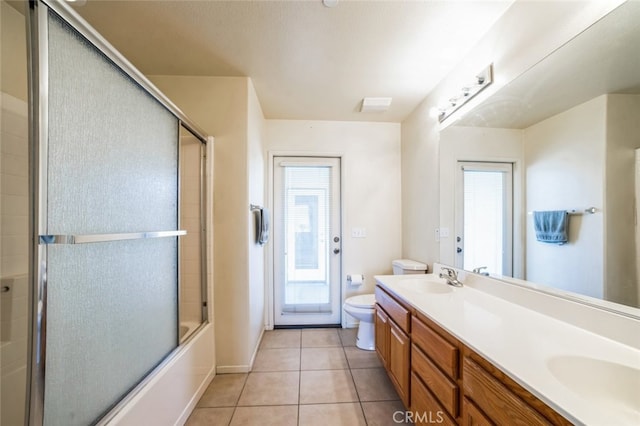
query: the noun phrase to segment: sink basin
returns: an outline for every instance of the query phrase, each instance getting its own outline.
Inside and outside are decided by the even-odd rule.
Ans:
[[[591,404],[599,406],[608,412],[615,412],[623,418],[628,419],[630,424],[640,424],[640,369],[608,361],[587,357],[571,355],[553,357],[547,361],[547,366],[554,377],[573,393],[585,399],[585,404]]]
[[[405,279],[398,282],[397,286],[403,289],[420,293],[441,294],[450,293],[452,290],[451,286],[447,285],[444,281],[439,281],[422,278],[416,278],[412,279]]]

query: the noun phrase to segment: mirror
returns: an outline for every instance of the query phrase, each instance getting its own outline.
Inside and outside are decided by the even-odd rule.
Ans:
[[[460,204],[450,192],[454,192],[457,161],[493,161],[513,163],[514,170],[513,185],[513,277],[527,281],[531,286],[598,305],[640,315],[640,310],[627,308],[640,306],[639,266],[640,242],[636,225],[638,221],[636,209],[640,173],[640,121],[640,25],[640,2],[629,1],[623,4],[500,90],[440,133],[441,189],[441,227],[451,227],[456,234],[456,207]],[[532,212],[539,210],[576,210],[568,218],[568,243],[561,245],[536,241]],[[462,267],[455,240],[458,235],[452,235],[441,248],[441,261]]]

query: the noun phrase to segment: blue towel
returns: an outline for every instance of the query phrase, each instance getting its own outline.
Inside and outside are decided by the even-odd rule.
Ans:
[[[260,245],[264,245],[268,242],[270,230],[270,221],[269,210],[264,207],[260,209],[259,215],[259,229],[258,242]]]
[[[534,211],[534,228],[537,240],[542,242],[562,245],[568,241],[567,231],[568,227],[568,213],[564,210],[558,211]]]

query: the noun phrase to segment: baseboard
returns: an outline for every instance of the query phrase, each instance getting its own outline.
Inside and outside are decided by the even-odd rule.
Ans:
[[[253,367],[257,353],[260,347],[264,334],[265,330],[264,327],[263,327],[254,349],[252,356],[250,360],[249,369],[251,371]]]
[[[229,366],[217,366],[216,369],[216,373],[219,374],[225,374],[242,373],[246,373],[250,372],[250,366],[248,365],[231,365]]]
[[[301,325],[280,325],[274,326],[273,330],[278,330],[299,329],[308,329],[331,328],[342,328],[342,324],[305,324]]]

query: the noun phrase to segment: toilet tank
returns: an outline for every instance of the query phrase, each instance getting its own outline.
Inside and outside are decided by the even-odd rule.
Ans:
[[[426,264],[419,262],[407,259],[400,259],[392,261],[393,273],[394,275],[415,274],[425,274],[428,268]]]

